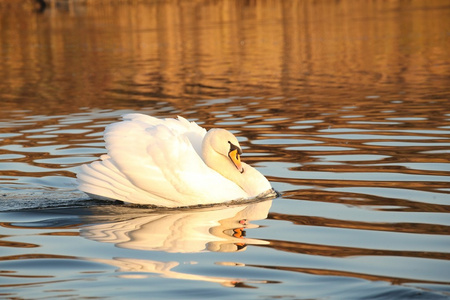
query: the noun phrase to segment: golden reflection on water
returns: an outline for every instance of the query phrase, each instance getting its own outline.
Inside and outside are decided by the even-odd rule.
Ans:
[[[149,1],[112,5],[107,2],[91,3],[73,2],[75,6],[64,9],[48,9],[41,14],[25,9],[3,9],[0,13],[1,24],[0,37],[0,87],[4,104],[10,109],[30,109],[54,113],[84,106],[95,107],[114,98],[114,108],[125,106],[124,101],[163,100],[179,108],[191,105],[193,100],[234,96],[278,96],[351,102],[365,96],[395,95],[405,100],[426,97],[440,98],[448,95],[449,78],[448,49],[450,45],[448,34],[450,24],[445,0],[429,1],[380,1],[352,3],[345,1],[207,1],[202,3],[189,1]],[[38,101],[44,101],[49,105],[43,108]],[[377,102],[376,97],[366,102]]]

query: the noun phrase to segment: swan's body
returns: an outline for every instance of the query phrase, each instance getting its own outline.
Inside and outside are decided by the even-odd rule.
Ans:
[[[101,161],[96,161],[88,165],[83,165],[77,176],[79,184],[79,189],[98,199],[106,199],[119,200],[132,203],[170,207],[174,207],[225,202],[238,199],[253,198],[272,190],[270,183],[259,171],[240,161],[241,148],[235,136],[223,129],[212,129],[207,132],[195,123],[180,117],[176,119],[160,119],[140,114],[128,114],[123,117],[123,121],[109,125],[105,130],[104,137],[108,154],[101,156]]]

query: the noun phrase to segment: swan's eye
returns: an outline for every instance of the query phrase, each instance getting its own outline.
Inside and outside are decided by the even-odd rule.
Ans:
[[[242,152],[241,148],[240,148],[229,141],[227,142],[230,144],[230,148],[229,152],[231,152],[235,150],[237,150],[237,154],[241,155],[242,153]]]

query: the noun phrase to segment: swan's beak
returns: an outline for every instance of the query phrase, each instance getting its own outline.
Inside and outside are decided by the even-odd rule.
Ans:
[[[244,172],[240,158],[240,156],[239,149],[234,149],[230,151],[229,151],[228,155],[233,163],[241,174],[242,173]]]

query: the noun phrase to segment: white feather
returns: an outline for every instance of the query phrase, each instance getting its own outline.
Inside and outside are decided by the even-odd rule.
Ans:
[[[123,121],[109,125],[105,130],[104,136],[108,155],[103,155],[100,160],[87,165],[83,165],[77,175],[80,189],[95,198],[106,199],[115,199],[133,203],[172,207],[214,203],[219,203],[244,198],[251,198],[272,188],[265,177],[250,166],[245,165],[246,170],[241,179],[249,179],[243,184],[237,184],[206,165],[202,158],[202,143],[207,131],[196,124],[181,117],[177,119],[158,119],[150,116],[139,114],[129,114],[122,117]]]

